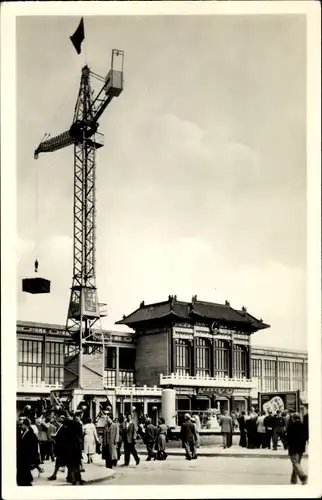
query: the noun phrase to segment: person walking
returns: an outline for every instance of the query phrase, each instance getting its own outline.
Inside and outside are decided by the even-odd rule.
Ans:
[[[308,477],[303,470],[301,464],[302,457],[305,451],[307,439],[307,432],[305,426],[301,421],[301,417],[299,413],[295,413],[292,419],[289,423],[288,428],[288,452],[290,459],[292,465],[291,484],[297,484],[298,477],[303,485],[307,484]]]
[[[40,456],[41,462],[39,463],[43,464],[48,454],[47,452],[48,448],[48,425],[45,420],[42,414],[41,416],[37,418],[35,423],[38,430],[38,436],[40,451]]]
[[[67,417],[65,422],[66,428],[66,462],[68,470],[66,481],[74,485],[78,484],[82,484],[86,483],[82,479],[81,475],[82,465],[83,432],[81,420],[82,412],[77,410],[74,415],[70,413]]]
[[[93,463],[93,456],[96,452],[96,445],[99,441],[96,428],[94,422],[93,424],[91,418],[86,419],[86,423],[83,427],[84,443],[84,454],[87,455],[87,459],[88,459],[87,463]]]
[[[277,410],[274,420],[275,423],[273,431],[273,450],[277,450],[278,442],[279,437],[281,441],[285,450],[287,449],[287,444],[285,438],[285,418],[281,415],[279,410]]]
[[[197,459],[196,449],[196,445],[197,437],[195,427],[191,421],[191,417],[188,413],[184,415],[184,422],[182,423],[181,430],[180,434],[182,442],[182,446],[185,450],[186,454],[186,460]]]
[[[102,457],[105,461],[106,468],[112,469],[117,463],[118,459],[117,448],[117,444],[119,440],[119,433],[118,424],[114,422],[111,415],[106,415],[106,424],[103,431],[102,450]]]
[[[55,460],[54,439],[53,435],[54,436],[56,434],[57,428],[54,424],[54,419],[49,418],[51,417],[46,417],[46,424],[48,425],[47,432],[48,441],[47,448],[47,453],[45,458],[49,460],[50,458],[53,463]]]
[[[27,418],[22,419],[21,427],[17,425],[17,436],[16,463],[17,471],[16,480],[18,486],[32,486],[33,476],[32,478],[31,470],[36,469],[39,463],[38,441],[34,432],[31,428],[31,421]]]
[[[65,417],[66,416],[62,415],[57,418],[56,422],[58,427],[56,432],[53,436],[55,452],[56,458],[54,471],[52,475],[47,479],[52,481],[57,479],[57,474],[60,468],[64,468],[67,465],[66,460],[66,456],[68,452],[66,448],[66,434]]]
[[[117,445],[117,453],[118,459],[119,461],[121,457],[121,453],[122,443],[124,443],[125,439],[125,433],[126,427],[124,418],[123,414],[120,414],[118,419],[119,439]]]
[[[197,419],[194,417],[192,417],[191,420],[195,428],[196,436],[196,441],[195,446],[196,444],[196,449],[200,447],[200,437],[199,428],[197,423]]]
[[[264,424],[265,416],[266,415],[262,415],[259,411],[257,422],[257,436],[258,440],[257,445],[258,448],[263,448],[263,449],[267,448],[266,428]]]
[[[127,414],[126,418],[124,436],[124,462],[123,466],[129,466],[131,453],[136,461],[136,465],[139,465],[140,459],[137,453],[135,445],[135,441],[137,436],[137,429],[131,414]]]
[[[247,448],[249,449],[253,449],[257,447],[257,420],[258,416],[257,415],[253,410],[250,414],[250,418],[246,421],[247,441]]]
[[[245,424],[246,422],[245,418],[246,412],[244,411],[243,410],[240,416],[239,416],[237,420],[238,422],[240,434],[239,446],[244,448],[247,447],[247,436],[245,428]]]
[[[145,425],[144,442],[146,446],[148,456],[146,460],[150,462],[152,458],[156,459],[156,454],[154,450],[154,446],[156,442],[156,435],[157,429],[152,423],[151,418],[147,417],[146,420]]]
[[[165,419],[161,416],[158,421],[158,427],[156,432],[157,440],[157,459],[160,460],[164,460],[167,458],[166,449],[166,441],[167,433],[168,429],[165,423]]]
[[[275,424],[275,419],[271,410],[269,410],[267,415],[265,416],[264,420],[264,424],[266,431],[266,448],[271,449],[271,446],[273,435]]]
[[[231,417],[228,413],[228,411],[224,411],[224,414],[220,417],[220,421],[219,422],[221,427],[221,431],[223,438],[223,448],[226,449],[226,448],[231,446],[231,441],[233,440],[229,437],[232,435],[233,429],[233,422]]]

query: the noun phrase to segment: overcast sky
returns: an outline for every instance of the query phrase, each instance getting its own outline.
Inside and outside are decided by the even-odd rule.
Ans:
[[[194,293],[202,300],[218,302],[229,300],[233,308],[245,305],[251,313],[270,324],[271,328],[253,335],[253,344],[306,350],[306,235],[305,18],[301,16],[253,16],[155,17],[85,17],[86,60],[94,72],[105,75],[109,69],[111,48],[125,50],[125,88],[120,97],[112,102],[100,120],[100,130],[105,136],[105,147],[97,152],[97,281],[100,301],[108,304],[108,316],[103,323],[105,328],[116,328],[113,323],[138,307],[141,302],[165,301],[170,293],[189,301]],[[72,276],[73,148],[41,156],[36,162],[32,153],[45,133],[57,134],[68,129],[71,123],[85,54],[77,55],[69,39],[80,18],[30,17],[17,20],[17,95],[18,255],[18,319],[65,324]],[[38,256],[40,275],[51,280],[51,295],[36,296],[20,293],[22,277],[33,276],[33,262]],[[36,224],[36,167],[39,175],[39,216]]]

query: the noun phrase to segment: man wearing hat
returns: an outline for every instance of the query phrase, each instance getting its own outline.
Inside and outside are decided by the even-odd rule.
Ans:
[[[196,450],[196,446],[197,438],[195,425],[191,421],[191,417],[189,413],[184,415],[184,421],[181,427],[181,434],[180,432],[182,443],[182,447],[185,448],[186,456],[186,460],[196,459],[197,457]]]

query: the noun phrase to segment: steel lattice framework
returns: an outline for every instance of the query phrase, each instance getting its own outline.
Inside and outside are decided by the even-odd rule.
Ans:
[[[124,52],[113,49],[111,69],[105,79],[90,71],[87,65],[83,67],[79,91],[72,125],[69,130],[53,138],[45,137],[35,152],[35,159],[41,153],[55,151],[74,144],[74,223],[73,246],[73,274],[71,292],[67,318],[66,329],[70,336],[70,350],[79,355],[79,385],[82,389],[82,354],[90,354],[98,351],[103,353],[104,364],[104,338],[101,325],[101,317],[106,314],[103,310],[105,304],[99,304],[96,285],[96,169],[95,154],[97,149],[103,146],[103,135],[98,133],[98,120],[113,98],[119,96],[123,89],[123,70]],[[96,94],[91,87],[91,77],[103,84]]]

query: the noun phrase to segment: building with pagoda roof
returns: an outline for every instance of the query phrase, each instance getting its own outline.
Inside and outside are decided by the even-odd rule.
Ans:
[[[207,408],[224,408],[230,405],[241,410],[250,404],[249,393],[252,399],[252,405],[257,405],[258,392],[300,391],[302,400],[307,399],[308,357],[306,352],[270,347],[250,346],[251,333],[267,326],[244,309],[234,309],[227,303],[223,305],[200,301],[195,296],[190,303],[178,301],[174,296],[165,302],[147,305],[142,303],[138,310],[123,319],[120,323],[127,324],[133,331],[104,331],[105,345],[104,395],[96,397],[103,403],[108,396],[116,415],[130,410],[132,400],[135,418],[142,413],[152,416],[162,411],[161,396],[164,388],[177,387],[177,415],[178,423],[186,408],[201,408],[199,413],[204,430],[208,428],[202,416],[207,414]],[[65,326],[27,321],[16,321],[17,345],[17,412],[21,411],[26,403],[36,405],[40,397],[49,397],[51,391],[59,391],[64,389],[64,354],[68,355],[69,350],[68,337]],[[251,365],[246,366],[249,361],[247,355],[251,357]],[[95,410],[94,406],[92,416],[95,420]]]
[[[160,385],[161,387],[176,389],[178,412],[206,410],[214,406],[219,409],[247,409],[251,403],[251,393],[254,384],[251,373],[251,335],[259,330],[270,328],[268,324],[250,314],[245,307],[234,309],[227,300],[224,305],[198,300],[197,296],[193,296],[190,302],[179,301],[176,296],[169,296],[167,301],[150,304],[141,303],[139,308],[116,323],[125,325],[135,330],[136,358],[135,367],[137,384]]]

